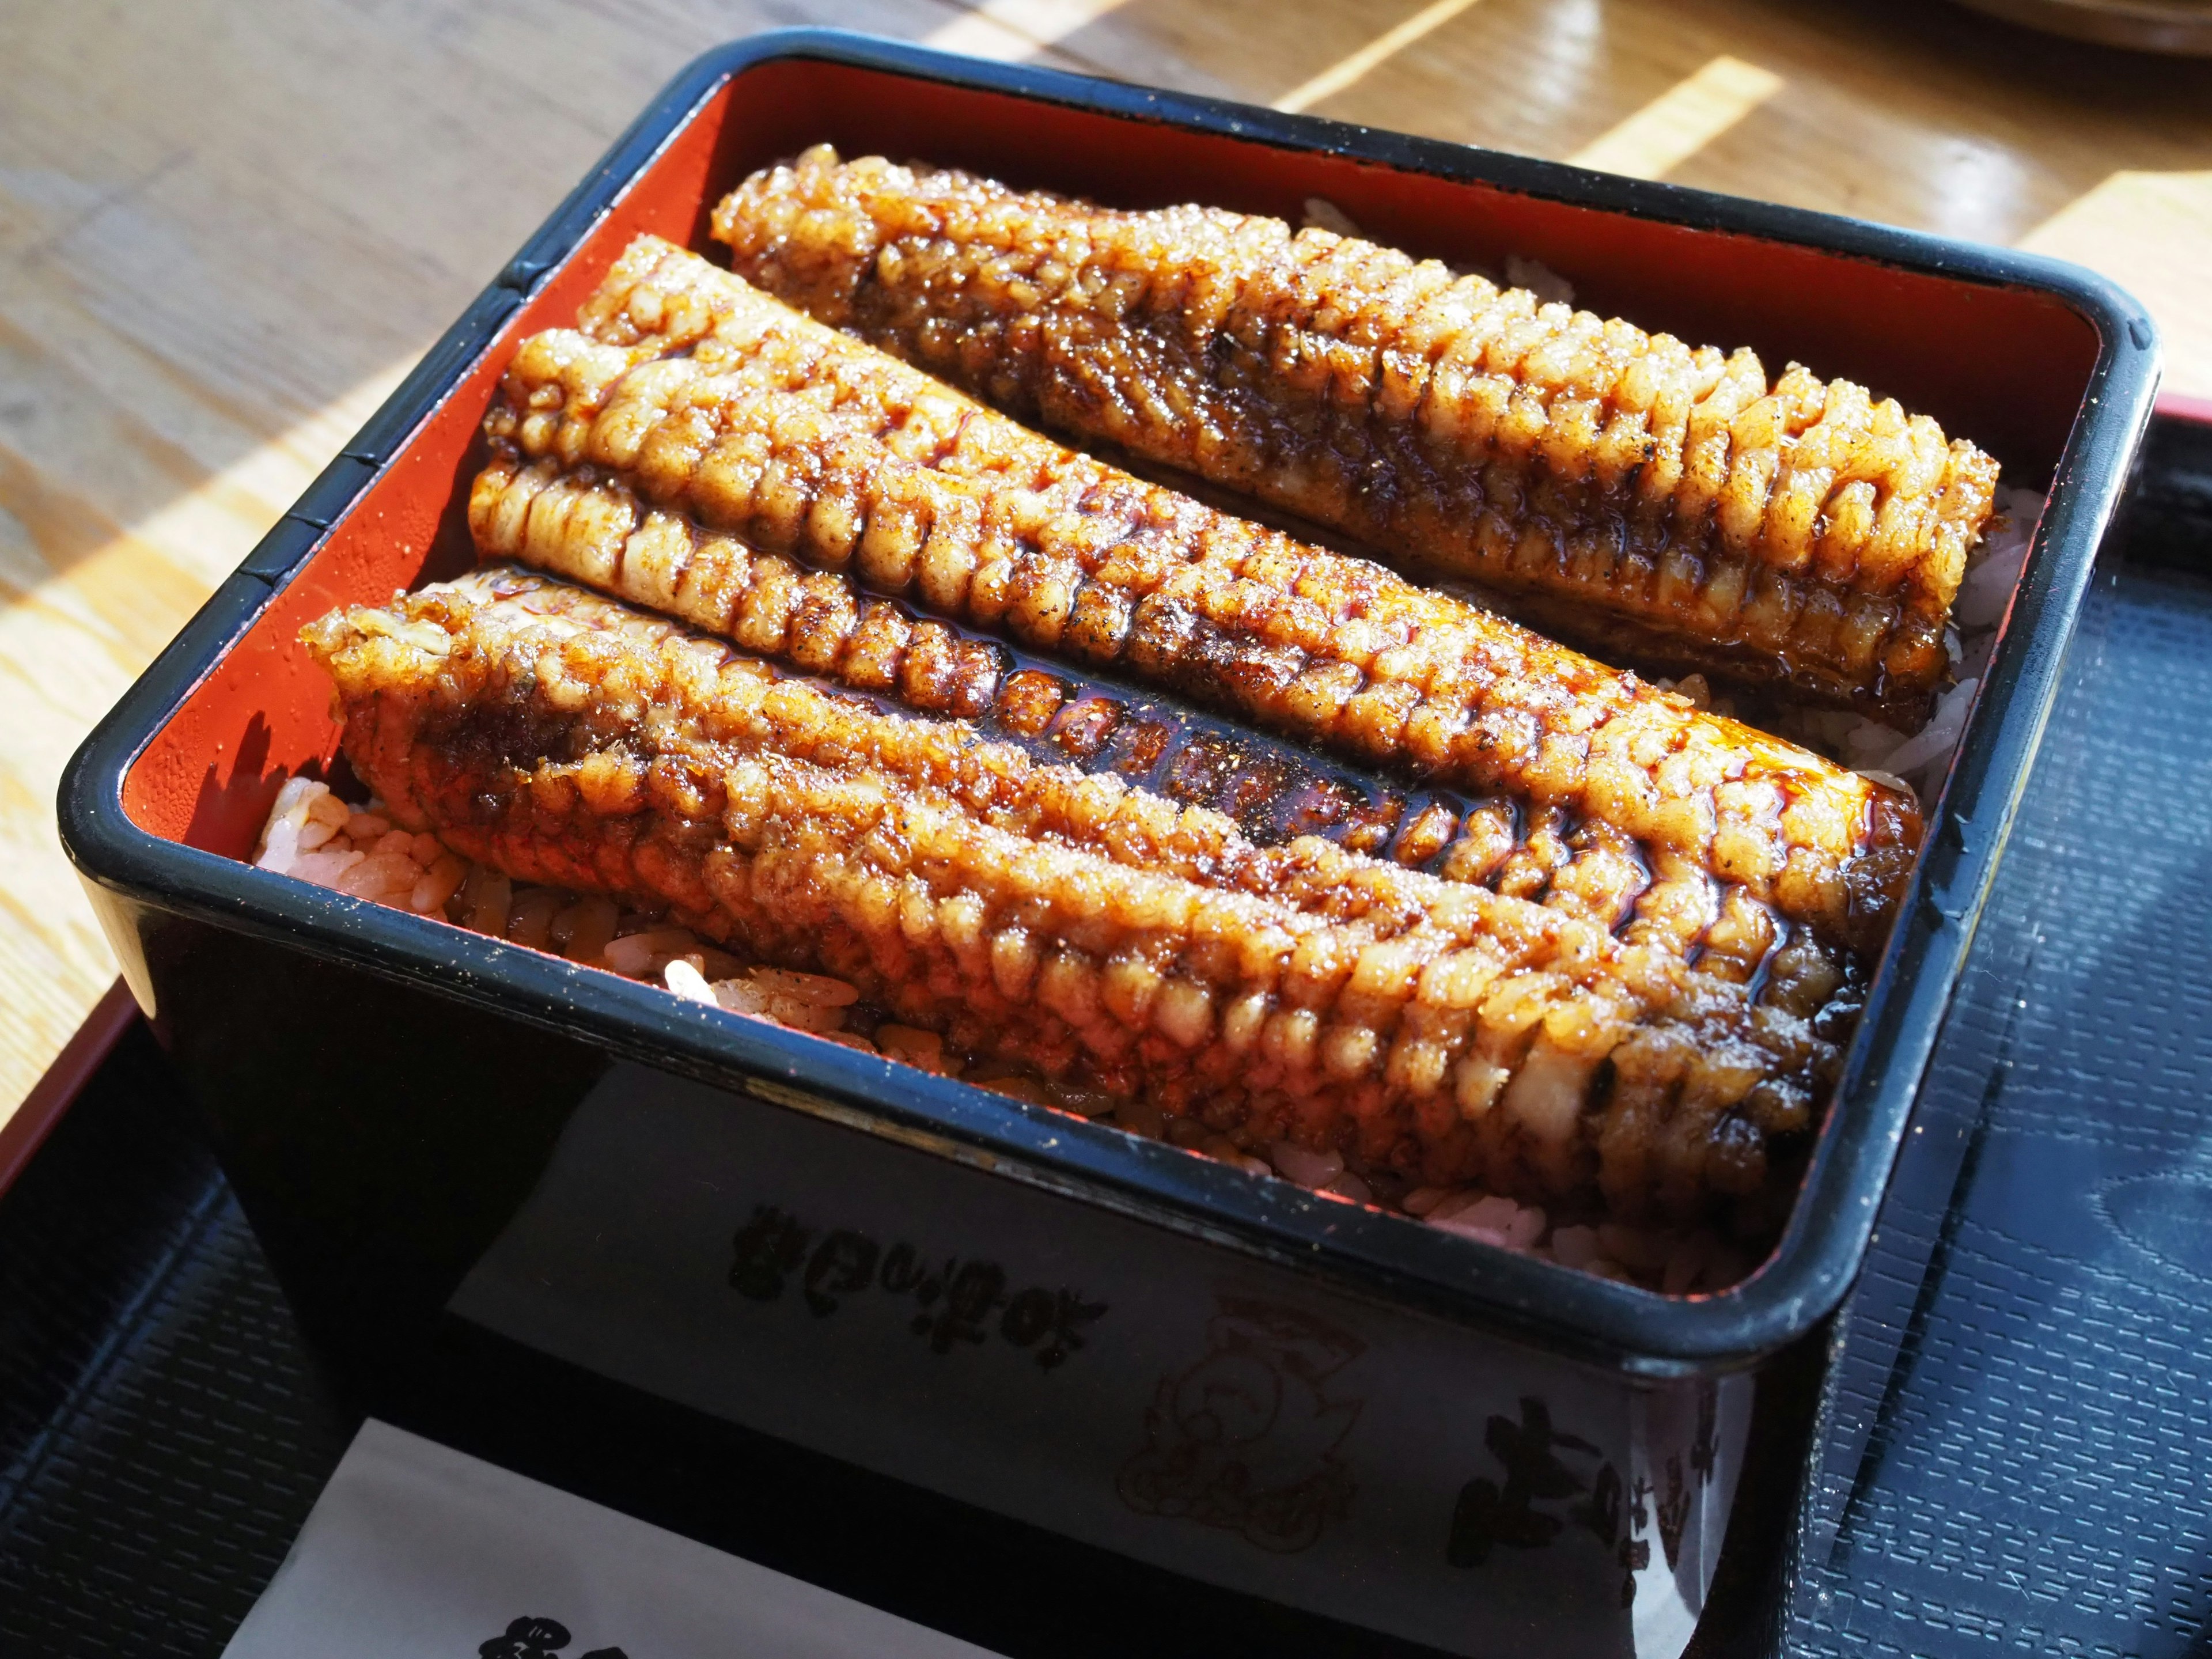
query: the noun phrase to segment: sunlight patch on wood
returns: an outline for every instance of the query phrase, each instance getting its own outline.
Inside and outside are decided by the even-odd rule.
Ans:
[[[2166,356],[2165,391],[2198,398],[2212,398],[2212,172],[2117,172],[2022,237],[2017,245],[2025,250],[2072,260],[2098,271],[2126,288],[2149,310],[2160,329]]]
[[[1275,100],[1272,107],[1285,112],[1300,112],[1350,87],[1390,58],[1476,4],[1480,0],[1437,0],[1431,4]]]
[[[0,1121],[21,1102],[113,979],[117,966],[58,839],[53,804],[63,768],[85,735],[222,580],[231,571],[411,369],[415,359],[392,364],[58,570],[40,545],[40,517],[97,510],[34,489],[26,469],[0,476],[0,977],[11,1012],[0,1024]]]
[[[996,61],[1016,62],[1030,58],[1116,9],[1124,0],[987,0],[985,3],[934,30],[922,39],[922,45]]]
[[[1641,179],[1659,179],[1721,136],[1777,94],[1785,82],[1771,71],[1723,54],[1713,59],[1567,159],[1575,165]]]

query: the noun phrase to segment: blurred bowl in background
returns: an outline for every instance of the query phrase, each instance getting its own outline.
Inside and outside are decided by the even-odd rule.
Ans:
[[[2176,55],[2212,56],[2212,0],[1960,0],[1973,9],[2030,27],[2075,39],[2138,50]]]

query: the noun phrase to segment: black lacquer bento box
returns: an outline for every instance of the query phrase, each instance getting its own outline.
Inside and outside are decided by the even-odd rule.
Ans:
[[[759,35],[706,55],[667,88],[91,736],[64,779],[60,824],[137,998],[193,1089],[228,1175],[310,1336],[367,1397],[449,1357],[457,1322],[526,1352],[1206,1582],[1453,1652],[1674,1655],[1688,1639],[1726,1529],[1759,1363],[1817,1328],[1849,1289],[2038,744],[2091,564],[2148,416],[2156,376],[2153,329],[2128,296],[2077,269],[2006,252],[1455,146],[829,33]],[[471,557],[463,511],[483,415],[517,340],[566,322],[632,236],[648,230],[702,250],[712,203],[755,167],[822,140],[1137,206],[1191,200],[1290,216],[1323,196],[1389,244],[1493,268],[1510,252],[1568,273],[1591,309],[1852,375],[1974,437],[2049,501],[1785,1235],[1762,1269],[1724,1293],[1668,1297],[1529,1259],[526,950],[254,868],[246,859],[282,782],[335,760],[327,682],[295,640],[310,618],[464,569]]]

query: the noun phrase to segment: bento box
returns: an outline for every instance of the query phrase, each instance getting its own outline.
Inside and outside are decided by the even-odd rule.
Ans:
[[[1466,148],[821,31],[760,35],[708,54],[675,80],[86,742],[64,781],[60,823],[130,983],[199,1100],[225,1168],[304,1324],[341,1374],[368,1394],[404,1385],[458,1321],[538,1356],[1209,1583],[1459,1654],[1539,1640],[1550,1653],[1675,1655],[1694,1628],[1728,1525],[1759,1364],[1818,1328],[1849,1289],[2039,741],[2084,586],[2150,408],[2157,347],[2139,307],[2087,272],[2023,255]],[[1511,255],[1567,272],[1593,309],[1847,371],[1975,435],[2048,498],[1785,1231],[1764,1266],[1724,1291],[1671,1296],[1564,1269],[1100,1125],[258,868],[246,860],[285,780],[324,774],[337,750],[327,680],[297,641],[313,617],[462,572],[473,560],[465,511],[484,415],[520,338],[563,323],[641,231],[703,251],[714,201],[753,169],[823,140],[1133,205],[1194,200],[1290,216],[1319,197],[1416,253],[1492,266]]]

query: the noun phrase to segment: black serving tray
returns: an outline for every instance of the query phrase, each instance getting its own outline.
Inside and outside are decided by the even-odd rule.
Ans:
[[[1694,1654],[1982,1654],[1996,1650],[2201,1655],[2212,1621],[2212,425],[2155,422],[2130,508],[2100,562],[2018,828],[1928,1076],[1864,1274],[1838,1320],[1765,1373],[1748,1470]],[[0,1655],[216,1655],[267,1581],[362,1412],[321,1377],[160,1050],[134,1027],[0,1203]],[[501,1394],[495,1352],[453,1368],[460,1384],[379,1407],[453,1444],[1010,1655],[1413,1652],[1412,1649],[1180,1579],[725,1426],[699,1451],[698,1425],[579,1374],[522,1397]]]

